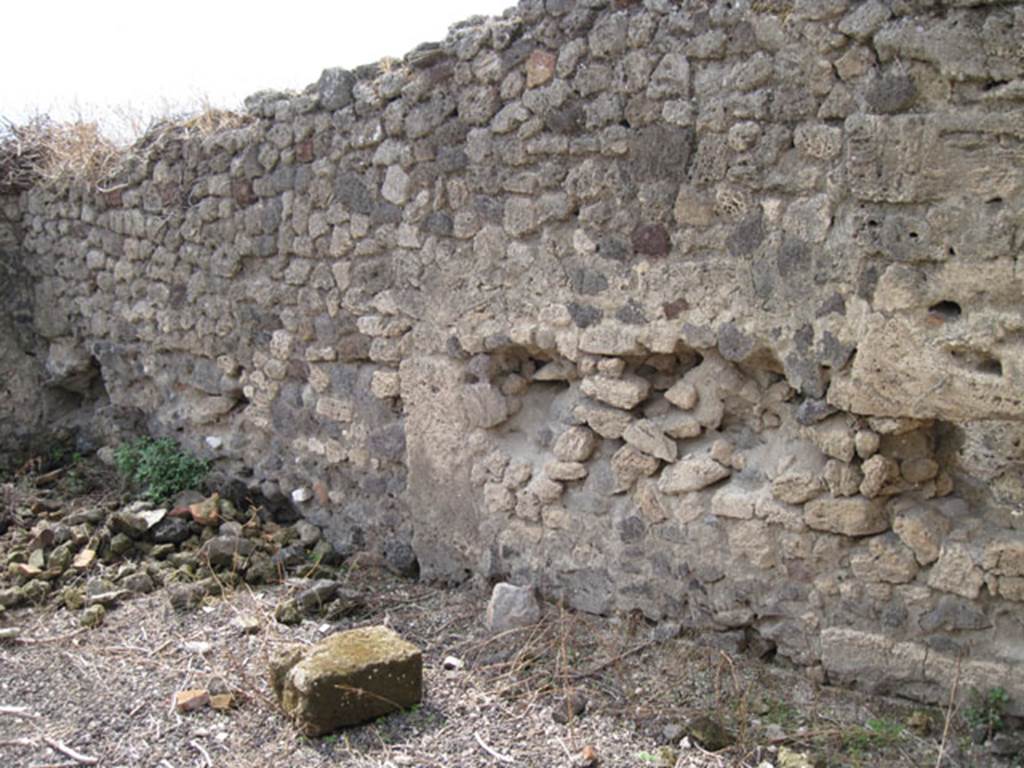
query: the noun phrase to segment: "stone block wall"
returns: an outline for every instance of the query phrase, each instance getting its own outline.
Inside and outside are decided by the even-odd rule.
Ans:
[[[95,440],[108,443],[130,428],[171,435],[215,461],[221,473],[317,522],[342,552],[371,547],[430,578],[459,580],[471,574],[526,580],[586,611],[631,611],[723,632],[735,643],[824,670],[833,680],[940,701],[960,667],[962,688],[1004,685],[1024,712],[1024,315],[1021,311],[1024,183],[1024,9],[1022,3],[808,0],[717,2],[525,0],[502,17],[456,24],[445,41],[353,72],[330,70],[302,93],[259,93],[248,99],[245,124],[206,135],[181,126],[152,134],[123,175],[98,189],[32,190],[6,205],[34,306],[32,332],[47,391],[76,392]]]

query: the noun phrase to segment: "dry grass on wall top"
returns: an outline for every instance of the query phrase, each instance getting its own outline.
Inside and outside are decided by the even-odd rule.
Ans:
[[[102,188],[112,183],[130,159],[138,159],[159,147],[168,136],[187,139],[241,126],[253,120],[252,116],[215,108],[204,102],[197,109],[152,120],[144,131],[136,131],[133,140],[117,140],[111,137],[99,121],[82,119],[59,121],[45,115],[38,116],[20,124],[0,117],[0,194],[15,194],[37,185],[60,190],[79,183]]]
[[[97,123],[82,121],[62,123],[41,115],[19,126],[7,120],[0,129],[0,192],[8,193],[21,191],[37,184],[60,187],[81,181],[96,184],[115,173],[125,153],[123,148],[104,135]]]

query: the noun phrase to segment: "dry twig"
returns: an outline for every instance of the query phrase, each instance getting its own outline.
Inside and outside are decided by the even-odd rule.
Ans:
[[[0,715],[5,715],[22,718],[35,718],[39,716],[34,714],[26,707],[0,705]]]
[[[93,765],[99,763],[99,758],[83,754],[48,736],[42,734],[41,738],[50,747],[77,762],[86,765]]]
[[[958,654],[956,672],[953,685],[951,689],[944,724],[943,732],[936,761],[935,768],[941,768],[955,710],[955,703],[959,685],[961,670],[961,658]]]
[[[208,768],[213,764],[209,754],[196,740],[190,740],[189,745],[198,751],[202,757],[205,765]]]
[[[515,760],[511,757],[498,752],[486,744],[478,732],[473,735],[482,749],[498,761],[510,764],[514,764]]]

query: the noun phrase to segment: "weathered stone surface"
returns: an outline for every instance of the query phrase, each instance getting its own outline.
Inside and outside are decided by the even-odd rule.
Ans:
[[[198,524],[204,526],[214,526],[219,524],[220,520],[220,507],[218,494],[213,494],[211,497],[202,501],[189,505],[189,511],[193,520]]]
[[[941,548],[938,559],[932,566],[928,576],[928,583],[932,588],[960,595],[970,599],[977,598],[984,582],[983,573],[976,560],[975,554],[971,548],[961,543],[947,542]]]
[[[110,520],[111,530],[115,533],[121,533],[133,538],[138,538],[144,535],[149,528],[147,521],[138,513],[123,509],[111,516]]]
[[[596,403],[584,403],[575,406],[574,415],[586,423],[592,430],[603,438],[612,439],[620,439],[625,431],[632,422],[632,417],[628,412]]]
[[[591,457],[597,445],[597,439],[593,431],[586,427],[576,426],[568,429],[557,438],[553,447],[553,452],[558,459],[565,462],[585,462]]]
[[[234,536],[221,535],[210,539],[203,545],[202,552],[214,568],[226,568],[230,569],[238,567],[254,550],[255,546],[252,541]]]
[[[553,461],[546,464],[544,468],[545,475],[551,479],[557,481],[573,481],[583,479],[587,474],[587,469],[585,465],[579,462]]]
[[[497,389],[485,383],[464,386],[462,393],[462,405],[469,423],[476,427],[489,428],[499,425],[508,418],[508,405],[506,399]]]
[[[1007,533],[998,540],[989,544],[983,552],[983,565],[986,570],[998,575],[1016,577],[1024,577],[1024,537],[1020,533],[1014,534]]]
[[[356,725],[419,703],[422,697],[422,658],[420,650],[388,628],[377,626],[338,632],[312,647],[288,651],[272,662],[270,669],[271,684],[282,710],[293,720],[300,731],[311,736],[322,735],[347,726]]]
[[[611,469],[616,481],[615,491],[628,490],[640,477],[649,477],[657,470],[659,463],[657,459],[629,445],[624,445],[611,457]]]
[[[851,568],[856,576],[867,581],[879,581],[898,584],[912,581],[919,570],[913,552],[901,543],[897,537],[891,534],[869,538],[866,550],[851,555]]]
[[[534,588],[530,586],[516,586],[502,581],[494,586],[487,610],[486,622],[489,629],[495,632],[501,632],[534,624],[541,619],[541,609],[536,597]]]
[[[753,518],[760,496],[758,492],[742,488],[734,488],[730,486],[726,486],[715,492],[711,502],[711,511],[715,516],[739,519],[749,519]]]
[[[926,507],[912,507],[904,511],[897,512],[893,519],[893,529],[896,534],[913,552],[920,565],[928,565],[938,559],[942,542],[952,527],[951,522],[939,513]]]
[[[684,380],[680,380],[664,393],[665,398],[684,411],[688,411],[694,408],[697,404],[699,395],[697,389],[691,381]]]
[[[638,450],[642,452],[667,462],[673,462],[677,457],[678,450],[675,442],[666,436],[658,424],[650,419],[641,419],[630,424],[623,433],[623,439]]]
[[[583,393],[597,400],[604,402],[617,408],[628,410],[633,408],[646,398],[650,388],[649,382],[638,377],[615,379],[604,376],[596,376],[585,378],[580,386]]]
[[[823,473],[823,478],[831,495],[838,497],[847,497],[856,495],[864,478],[860,466],[843,462],[835,459],[831,459],[826,463]]]
[[[556,61],[556,56],[551,52],[538,49],[531,53],[526,62],[526,88],[533,88],[544,84],[550,80],[554,74]]]
[[[680,439],[694,438],[701,434],[703,427],[696,417],[689,413],[672,411],[654,420],[658,427],[669,437]]]
[[[781,501],[793,504],[802,504],[818,496],[823,492],[821,475],[804,472],[788,472],[777,477],[772,481],[771,490],[773,496]]]
[[[808,430],[813,440],[826,455],[848,464],[855,456],[855,439],[854,434],[850,428],[845,415],[838,414]]]
[[[661,474],[658,487],[663,493],[675,495],[700,490],[724,479],[731,475],[731,469],[722,465],[709,456],[685,457],[676,463],[665,467]]]
[[[896,484],[900,477],[900,468],[898,463],[887,457],[880,455],[874,455],[860,466],[864,476],[859,488],[861,494],[868,498],[874,498],[881,495],[890,495],[902,489]]]
[[[889,517],[883,505],[873,500],[862,497],[848,498],[821,498],[810,501],[805,505],[805,522],[810,528],[851,536],[862,536],[884,532],[890,527]]]

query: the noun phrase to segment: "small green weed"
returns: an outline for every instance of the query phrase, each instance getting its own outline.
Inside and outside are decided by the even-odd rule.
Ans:
[[[983,693],[977,689],[972,689],[969,696],[970,702],[963,714],[965,720],[971,729],[984,728],[987,739],[1004,728],[1003,718],[1009,697],[1005,689],[1001,687],[994,687]]]
[[[173,440],[166,439],[141,438],[119,446],[115,452],[115,460],[119,472],[142,491],[143,498],[157,503],[167,500],[179,492],[199,486],[209,470],[209,464],[181,450]]]
[[[896,744],[904,733],[904,728],[900,724],[884,718],[872,718],[867,721],[864,727],[855,726],[843,734],[841,739],[843,751],[859,764],[858,759],[868,752],[879,750],[883,750]]]
[[[799,718],[799,713],[794,707],[785,701],[769,698],[764,701],[764,720],[769,723],[773,723],[786,728],[793,728],[798,724]]]
[[[83,459],[81,453],[64,445],[54,445],[49,451],[49,465],[53,467],[59,467],[77,464]]]

